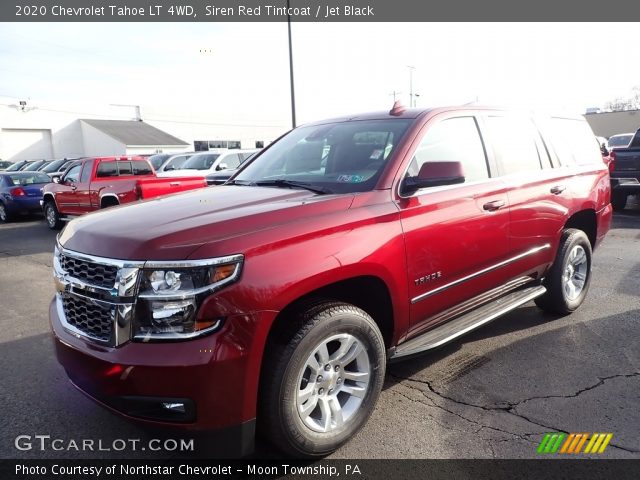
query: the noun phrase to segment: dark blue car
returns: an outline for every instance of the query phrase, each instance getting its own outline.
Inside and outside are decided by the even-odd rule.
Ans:
[[[43,197],[43,189],[44,185],[52,182],[49,176],[40,172],[0,172],[0,223],[4,223],[9,221],[14,217],[21,214],[42,213],[40,202]]]

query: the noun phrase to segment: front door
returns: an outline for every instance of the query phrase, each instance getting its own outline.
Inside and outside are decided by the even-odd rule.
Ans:
[[[405,237],[411,310],[412,336],[432,327],[441,321],[436,315],[486,291],[503,284],[507,279],[499,265],[509,256],[509,208],[506,187],[500,179],[491,178],[489,164],[476,119],[472,115],[431,120],[423,130],[423,134],[416,146],[405,176],[416,176],[424,162],[457,161],[463,164],[465,180],[462,184],[425,188],[403,198],[399,198],[398,205]]]

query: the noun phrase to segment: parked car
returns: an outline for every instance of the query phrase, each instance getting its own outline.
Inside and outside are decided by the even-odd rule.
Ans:
[[[210,186],[220,185],[225,183],[234,175],[239,171],[240,167],[244,165],[250,160],[255,157],[257,153],[262,150],[258,150],[252,154],[247,156],[240,164],[237,168],[230,168],[214,172],[209,174],[205,176],[207,183]]]
[[[624,148],[615,148],[609,155],[609,166],[611,181],[612,196],[611,200],[614,210],[620,211],[626,208],[629,196],[640,195],[640,128],[634,135],[628,147]]]
[[[259,150],[228,150],[221,153],[203,152],[197,153],[193,155],[183,164],[179,170],[165,171],[158,174],[161,177],[171,177],[194,176],[200,175],[205,176],[208,174],[229,169],[235,169],[247,158]]]
[[[159,153],[161,154],[156,154],[149,157],[148,159],[149,161],[152,165],[155,171],[157,171],[170,157],[174,155],[175,154],[165,153]]]
[[[43,187],[51,181],[48,176],[39,172],[6,172],[0,172],[0,222],[3,223],[10,221],[16,216],[37,213],[41,213],[40,202],[43,196]]]
[[[181,169],[183,165],[195,152],[185,152],[187,153],[176,154],[171,156],[167,159],[164,162],[156,171],[157,174]]]
[[[0,171],[4,171],[5,170],[12,165],[12,162],[8,161],[0,161]]]
[[[21,168],[20,171],[37,171],[44,166],[45,166],[50,162],[46,160],[38,160],[30,163]]]
[[[84,157],[76,157],[74,158],[68,158],[58,159],[50,162],[42,167],[39,171],[45,173],[51,177],[61,177],[64,172],[71,162],[80,159]]]
[[[634,135],[633,133],[627,133],[623,134],[617,134],[610,137],[607,142],[607,149],[610,153],[614,149],[620,148],[624,148],[628,147]]]
[[[48,226],[52,229],[60,229],[66,220],[96,210],[177,192],[203,187],[207,184],[199,177],[182,178],[178,180],[156,178],[150,163],[146,159],[138,157],[94,157],[73,162],[62,177],[56,182],[45,187],[42,206]]]
[[[23,168],[34,162],[34,160],[24,160],[13,163],[11,166],[7,167],[5,171],[19,171]]]
[[[314,457],[326,455],[347,441],[365,424],[375,406],[385,377],[386,363],[434,349],[534,299],[540,309],[564,316],[576,310],[585,299],[592,276],[592,255],[611,226],[609,174],[584,117],[546,117],[472,106],[420,110],[395,107],[391,110],[298,126],[275,142],[223,186],[195,191],[95,214],[73,222],[59,235],[53,262],[57,292],[49,311],[58,360],[76,386],[110,409],[150,424],[200,430],[224,429],[226,441],[250,447],[257,421],[264,436],[290,455]]]

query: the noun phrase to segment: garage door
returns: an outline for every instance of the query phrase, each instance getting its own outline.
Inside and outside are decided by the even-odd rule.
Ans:
[[[27,159],[50,159],[53,157],[51,136],[51,131],[47,129],[2,129],[0,132],[0,157],[4,160],[17,161]]]

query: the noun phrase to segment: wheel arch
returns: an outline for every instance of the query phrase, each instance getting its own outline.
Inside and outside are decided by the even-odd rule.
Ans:
[[[583,231],[587,236],[590,242],[592,249],[595,249],[597,238],[597,216],[594,209],[585,209],[575,213],[568,218],[564,226],[564,229],[574,228]]]
[[[104,208],[121,205],[119,199],[117,195],[113,193],[107,193],[100,196],[100,209]]]

